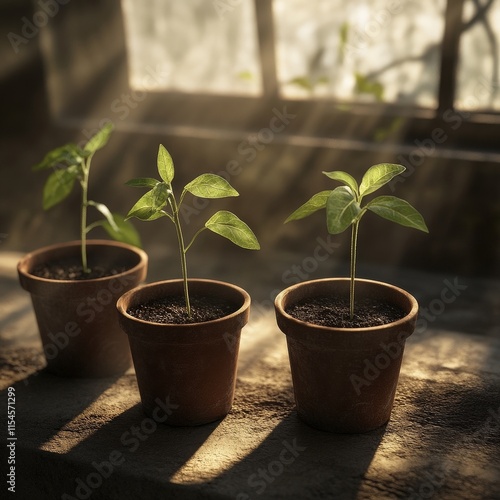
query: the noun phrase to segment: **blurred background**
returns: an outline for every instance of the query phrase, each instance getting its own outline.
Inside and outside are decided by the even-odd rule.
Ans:
[[[240,197],[206,202],[187,197],[183,217],[187,239],[218,209],[232,210],[248,223],[260,239],[262,251],[252,252],[233,247],[229,242],[206,231],[188,253],[190,276],[226,279],[245,287],[264,301],[272,291],[304,279],[347,274],[350,234],[327,235],[324,210],[304,220],[282,225],[287,216],[316,192],[336,186],[320,172],[343,169],[359,179],[368,166],[385,161],[406,165],[407,172],[383,191],[406,199],[422,213],[430,229],[429,235],[393,224],[368,212],[359,233],[359,276],[389,280],[393,269],[497,279],[500,275],[500,113],[499,68],[500,0],[355,0],[348,2],[340,0],[121,0],[1,0],[0,96],[2,101],[0,124],[0,251],[28,251],[44,245],[79,238],[78,192],[46,213],[42,209],[42,189],[47,175],[30,170],[50,149],[68,142],[83,143],[107,121],[116,127],[107,146],[94,157],[89,198],[106,203],[113,211],[126,213],[141,193],[123,184],[132,177],[155,177],[158,145],[162,142],[175,159],[177,190],[200,173],[213,172],[225,176],[240,193]],[[180,276],[174,229],[165,218],[151,223],[134,221],[150,259],[149,281]],[[97,230],[90,236],[105,236]]]

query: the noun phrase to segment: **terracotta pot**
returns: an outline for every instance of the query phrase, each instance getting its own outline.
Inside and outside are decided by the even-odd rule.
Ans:
[[[234,396],[237,362],[241,329],[248,321],[250,302],[250,296],[242,289],[231,284],[210,280],[193,279],[188,281],[190,293],[222,298],[235,305],[235,312],[220,319],[199,323],[177,325],[148,322],[136,318],[127,313],[128,308],[159,298],[183,294],[183,280],[164,281],[143,286],[124,294],[117,303],[121,325],[129,338],[143,408],[146,414],[154,417],[155,409],[163,403],[171,403],[175,408],[164,423],[175,426],[204,424],[224,418],[231,409]]]
[[[412,296],[400,288],[381,282],[356,279],[356,298],[370,297],[399,306],[407,313],[402,319],[389,324],[367,328],[333,328],[315,325],[295,319],[286,312],[287,307],[304,299],[322,295],[349,295],[349,278],[339,278],[308,281],[287,288],[276,297],[275,308],[278,327],[286,334],[296,406],[299,417],[313,427],[323,430],[341,433],[360,433],[370,431],[383,425],[389,420],[395,395],[406,338],[413,333],[418,313],[418,304]]]
[[[56,280],[40,278],[31,274],[32,270],[42,264],[67,258],[80,258],[80,241],[76,241],[44,247],[28,254],[18,263],[18,273],[21,286],[31,294],[32,301],[47,363],[47,371],[58,375],[72,377],[105,377],[122,373],[131,367],[131,357],[127,339],[121,330],[116,316],[115,305],[118,298],[125,292],[135,287],[146,278],[147,266],[147,255],[141,249],[122,243],[105,240],[88,240],[87,245],[88,260],[90,265],[125,267],[126,271],[113,276],[96,279],[80,280]]]

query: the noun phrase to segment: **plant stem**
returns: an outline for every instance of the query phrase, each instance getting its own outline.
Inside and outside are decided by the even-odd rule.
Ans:
[[[81,249],[82,267],[84,273],[90,273],[90,268],[88,267],[86,243],[87,223],[88,194],[89,162],[90,164],[90,157],[84,162],[83,169],[83,178],[81,182],[82,190],[81,222]]]
[[[169,202],[171,206],[174,223],[176,230],[179,247],[179,251],[180,255],[183,280],[184,295],[185,299],[186,311],[189,318],[192,318],[189,292],[187,270],[186,254],[187,250],[185,246],[179,216],[179,212],[177,204],[173,195],[169,196]]]
[[[194,242],[198,235],[202,232],[207,229],[206,227],[202,227],[201,229],[197,231],[193,237],[190,242],[185,249],[186,254],[187,252]]]
[[[350,319],[352,320],[354,316],[355,283],[356,261],[357,247],[357,243],[359,223],[359,219],[353,223],[352,228],[351,242],[350,263]]]

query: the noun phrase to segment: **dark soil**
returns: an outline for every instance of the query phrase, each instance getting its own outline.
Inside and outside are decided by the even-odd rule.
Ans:
[[[184,296],[171,296],[153,301],[130,308],[126,311],[131,315],[142,320],[158,323],[175,324],[186,324],[204,322],[214,320],[228,315],[236,311],[237,307],[226,301],[213,297],[194,295],[190,296],[190,300],[192,317],[189,318],[186,311]]]
[[[322,326],[341,328],[363,328],[387,324],[399,320],[405,316],[405,312],[396,306],[368,298],[356,299],[355,304],[354,316],[352,320],[350,319],[348,298],[337,297],[333,296],[319,296],[304,300],[287,308],[286,312],[297,319]]]
[[[31,273],[33,275],[41,278],[57,280],[82,280],[102,278],[115,275],[123,272],[127,269],[124,267],[118,267],[109,269],[99,265],[90,263],[90,273],[84,273],[80,260],[72,258],[73,259],[61,259],[61,260],[37,266]]]

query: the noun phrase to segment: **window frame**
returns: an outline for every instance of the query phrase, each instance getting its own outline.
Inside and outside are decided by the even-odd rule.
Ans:
[[[147,93],[147,98],[141,105],[141,113],[131,113],[130,126],[175,134],[229,138],[245,137],[267,126],[275,111],[291,113],[301,119],[291,121],[279,140],[285,142],[346,148],[401,149],[414,147],[416,142],[431,138],[438,128],[450,132],[444,144],[436,143],[432,155],[462,155],[464,151],[480,159],[497,159],[498,146],[497,127],[500,123],[500,114],[495,112],[471,112],[458,110],[454,107],[460,36],[465,26],[461,20],[465,0],[448,0],[446,6],[438,95],[438,105],[436,109],[385,103],[370,103],[348,102],[322,98],[287,99],[280,96],[276,70],[275,35],[272,0],[254,0],[262,78],[262,96],[246,96],[156,91]],[[122,29],[121,51],[113,53],[113,64],[117,69],[116,76],[105,82],[114,95],[134,92],[129,88],[126,67],[126,53],[125,34],[121,17]],[[87,109],[78,95],[54,111],[60,121],[103,120]],[[374,130],[390,129],[396,120],[400,120],[397,130],[380,141],[374,139]],[[63,15],[54,20],[59,21],[60,33],[64,33]],[[115,9],[122,16],[120,1],[114,0]],[[95,83],[100,83],[100,75],[94,75]],[[75,2],[74,6],[82,9],[82,3]],[[346,138],[345,130],[351,131]],[[229,109],[234,112],[220,112]],[[484,6],[485,10],[492,0]]]

